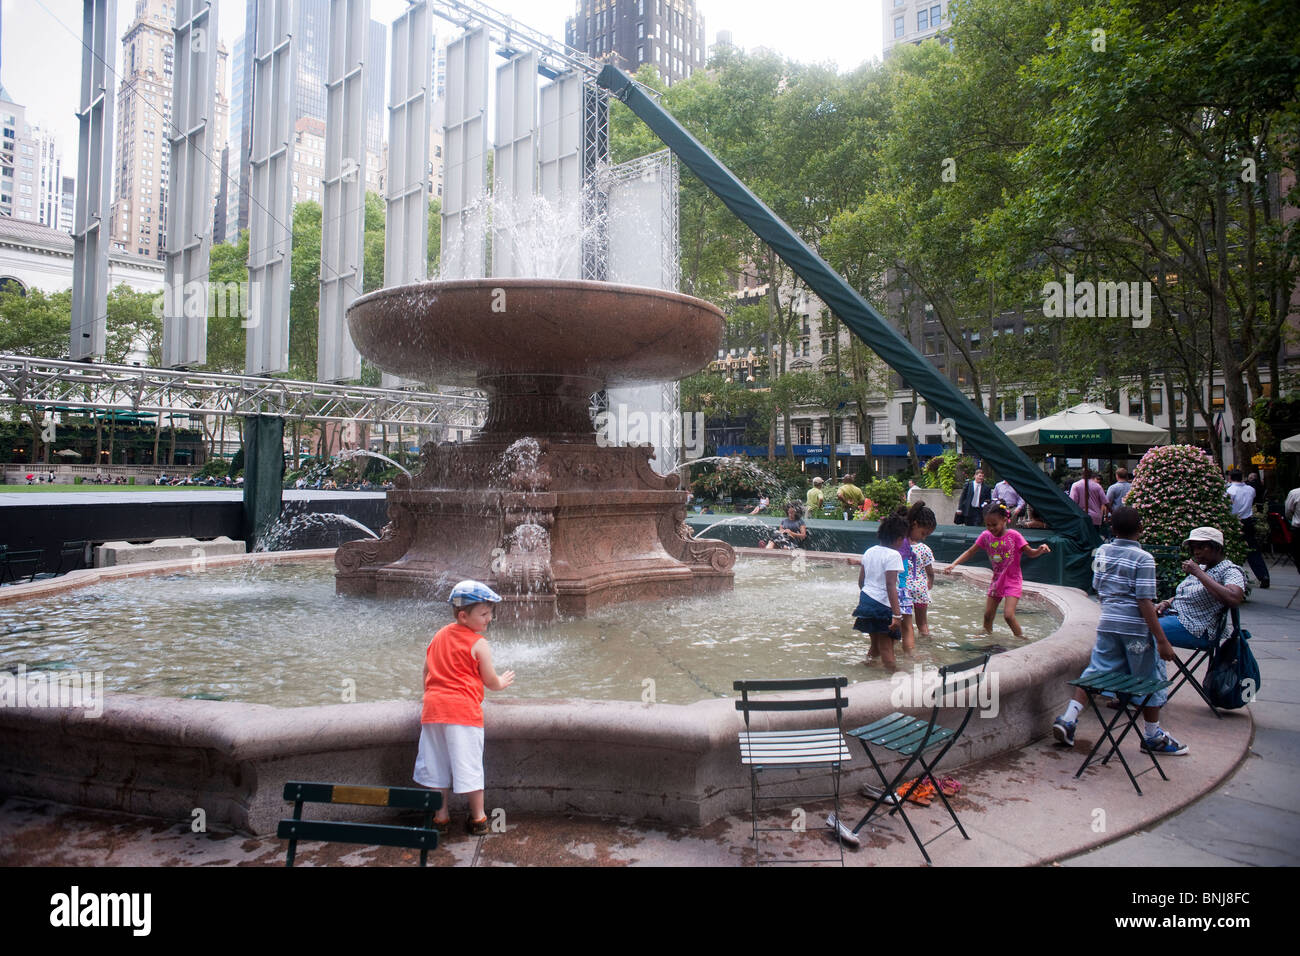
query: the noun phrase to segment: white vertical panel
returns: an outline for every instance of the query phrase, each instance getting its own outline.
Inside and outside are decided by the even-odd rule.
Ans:
[[[169,145],[168,198],[164,240],[165,272],[163,335],[163,365],[170,368],[202,365],[206,360],[209,254],[211,242],[211,161],[215,138],[213,127],[216,89],[218,5],[215,0],[177,0],[173,50],[173,85]],[[222,289],[222,302],[229,300]]]
[[[486,113],[488,86],[488,39],[486,29],[480,28],[465,34],[447,46],[447,85],[444,145],[444,185],[440,273],[444,279],[486,276],[486,242],[484,208],[487,147]]]
[[[539,228],[546,228],[538,221],[535,197],[537,109],[537,53],[517,55],[497,69],[496,78],[496,109],[494,161],[492,271],[493,276],[539,275],[538,262],[528,253],[538,247]]]
[[[557,263],[556,278],[581,279],[582,263],[582,144],[583,122],[583,75],[577,71],[562,75],[540,90],[540,115],[538,141],[538,193],[543,203],[553,212],[555,220],[564,226],[565,240],[573,252]]]
[[[106,346],[106,303],[108,288],[108,251],[110,239],[109,187],[112,165],[113,51],[111,43],[116,36],[116,0],[83,0],[82,58],[79,109],[78,170],[75,184],[73,278],[71,307],[70,356],[74,361],[103,357]]]
[[[427,229],[428,225],[427,184],[429,165],[429,129],[432,117],[431,82],[433,34],[429,4],[423,0],[411,5],[392,25],[392,58],[389,111],[390,118],[385,231],[385,286],[415,282],[427,277]],[[384,373],[381,380],[384,387],[395,388],[409,383],[400,377]]]
[[[427,276],[427,189],[431,108],[430,88],[432,33],[430,11],[426,1],[411,5],[392,25],[393,49],[389,105],[390,121],[386,216],[385,285],[391,286],[417,281]]]
[[[366,156],[364,140],[365,94],[369,83],[383,80],[371,76],[368,67],[370,0],[331,0],[326,70],[326,126],[323,189],[317,381],[338,382],[360,378],[360,359],[346,326],[346,309],[362,291],[364,239]]]
[[[677,291],[676,169],[670,153],[666,151],[633,161],[611,171],[608,198],[607,238],[608,242],[607,281]],[[665,475],[678,466],[681,431],[678,392],[674,382],[608,389],[609,414],[659,424],[652,438],[656,445],[655,469]]]
[[[246,348],[246,370],[252,376],[288,370],[292,223],[292,192],[291,173],[293,126],[292,98],[295,61],[292,31],[297,18],[298,0],[251,0],[257,4],[255,41],[253,48],[253,106],[250,169],[249,265],[250,301]]]

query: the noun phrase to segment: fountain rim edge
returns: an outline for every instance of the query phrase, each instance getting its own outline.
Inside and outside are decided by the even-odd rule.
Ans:
[[[686,293],[647,286],[592,280],[531,277],[480,277],[468,279],[430,279],[384,287],[360,296],[349,305],[348,312],[359,307],[416,291],[456,291],[481,289],[490,290],[498,288],[513,289],[614,292],[629,295],[638,295],[645,298],[680,302],[713,314],[725,322],[725,313],[717,306],[706,300]]]

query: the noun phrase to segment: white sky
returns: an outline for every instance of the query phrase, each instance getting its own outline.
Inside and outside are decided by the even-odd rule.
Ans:
[[[57,131],[64,160],[75,174],[80,62],[81,0],[0,0],[3,7],[3,32],[0,56],[0,79],[15,102],[27,108],[27,122]],[[712,45],[719,30],[731,30],[735,44],[745,48],[768,47],[791,59],[807,62],[835,62],[841,70],[850,70],[865,60],[881,56],[883,36],[880,0],[696,0],[704,17],[708,44]],[[487,5],[562,41],[565,18],[576,11],[576,0],[487,0]],[[241,0],[219,0],[221,38],[229,50],[244,27],[245,5]],[[118,31],[113,46],[115,72],[121,55],[121,39],[134,15],[135,0],[117,0]],[[406,7],[405,0],[371,0],[371,17],[389,25]],[[434,28],[442,34],[454,31],[453,25],[434,17]]]

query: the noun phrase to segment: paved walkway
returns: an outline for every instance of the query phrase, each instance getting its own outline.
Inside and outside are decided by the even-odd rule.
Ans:
[[[1241,614],[1243,627],[1252,633],[1251,648],[1261,668],[1261,693],[1249,709],[1256,727],[1248,755],[1234,775],[1223,785],[1175,815],[1132,836],[1065,861],[1071,866],[1133,866],[1153,863],[1166,866],[1291,866],[1300,864],[1300,575],[1290,561],[1270,567],[1271,587],[1267,590],[1254,589]]]
[[[953,772],[964,787],[953,803],[972,839],[950,832],[930,848],[936,865],[1170,866],[1289,865],[1300,863],[1300,580],[1293,566],[1277,566],[1270,591],[1256,590],[1242,615],[1263,673],[1260,695],[1251,708],[1216,720],[1190,689],[1181,691],[1161,720],[1192,748],[1189,756],[1165,759],[1168,783],[1150,773],[1142,777],[1144,796],[1138,796],[1119,767],[1092,768],[1079,780],[1073,775],[1097,732],[1095,720],[1083,715],[1074,752],[1064,750],[1046,737],[1016,752]],[[189,825],[16,798],[0,801],[0,865],[283,865],[284,844],[273,837],[250,837],[226,831],[192,833]],[[744,865],[753,861],[748,814],[733,815],[702,829],[660,827],[556,816],[507,814],[504,831],[480,839],[453,833],[432,859],[437,865]],[[922,860],[902,825],[892,821],[865,833],[864,848],[845,854],[849,866],[914,866]],[[396,849],[304,844],[298,851],[302,865],[408,864],[416,854]],[[812,805],[802,808],[809,832],[779,837],[769,848],[789,856],[827,856],[835,847],[817,829],[828,808]],[[910,813],[924,840],[939,834],[949,823],[939,803]],[[865,800],[849,793],[843,816],[853,822],[865,810]],[[791,825],[800,817],[787,808],[772,815],[773,825]],[[1125,743],[1125,755],[1140,769],[1143,759],[1133,741]]]

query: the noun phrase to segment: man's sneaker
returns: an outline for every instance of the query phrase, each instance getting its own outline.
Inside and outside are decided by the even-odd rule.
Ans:
[[[1077,722],[1068,722],[1062,717],[1057,717],[1054,722],[1052,730],[1057,741],[1070,747],[1074,747]]]
[[[1190,751],[1186,745],[1180,743],[1163,731],[1154,737],[1144,739],[1141,746],[1141,750],[1163,756],[1184,755]]]

